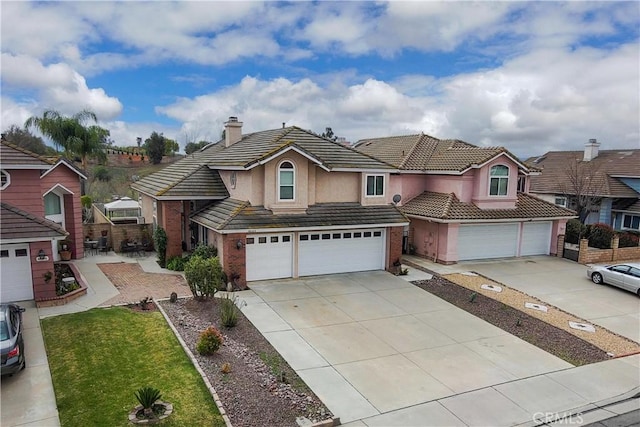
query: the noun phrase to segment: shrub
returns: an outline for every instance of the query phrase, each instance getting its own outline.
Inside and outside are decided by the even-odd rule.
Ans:
[[[223,337],[221,333],[215,327],[211,326],[204,330],[200,335],[196,348],[197,352],[201,355],[206,355],[204,356],[213,355],[219,348],[223,342]]]
[[[167,261],[166,268],[173,271],[184,271],[185,266],[189,258],[185,258],[180,256],[176,256],[171,258]]]
[[[218,253],[217,248],[213,246],[209,246],[199,243],[194,250],[192,254],[192,256],[199,256],[205,259],[216,257]]]
[[[147,386],[139,389],[134,393],[137,399],[140,404],[145,409],[151,409],[154,403],[161,398],[160,390]]]
[[[578,244],[581,237],[586,237],[587,233],[587,227],[583,224],[577,219],[572,219],[567,222],[565,234],[565,242],[574,244]]]
[[[164,268],[166,265],[166,256],[167,240],[167,236],[165,231],[162,227],[158,226],[154,232],[153,236],[155,248],[156,248],[158,260],[159,265]]]
[[[639,245],[640,237],[639,238],[640,233],[631,232],[627,231],[619,234],[619,248],[630,247],[635,247]]]
[[[191,256],[184,269],[186,279],[194,298],[202,300],[214,296],[217,291],[224,285],[223,280],[223,272],[218,258],[216,257],[205,259],[199,256]]]
[[[232,299],[227,295],[220,300],[220,316],[222,325],[229,328],[236,326],[238,321],[239,315],[239,309],[237,305],[237,298],[235,295]]]
[[[589,246],[602,249],[609,249],[611,246],[611,240],[614,236],[614,232],[612,228],[605,224],[599,223],[591,226],[589,236]]]
[[[110,182],[111,178],[110,172],[108,168],[104,166],[96,166],[93,171],[94,177],[96,180],[106,182]]]

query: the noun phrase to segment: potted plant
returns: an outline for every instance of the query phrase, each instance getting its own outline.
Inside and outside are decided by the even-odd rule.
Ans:
[[[71,240],[67,239],[60,241],[59,248],[59,254],[62,260],[64,261],[68,261],[70,260],[72,255],[72,251]]]
[[[53,277],[53,273],[50,271],[48,271],[43,274],[43,277],[46,284],[50,284],[49,283]]]

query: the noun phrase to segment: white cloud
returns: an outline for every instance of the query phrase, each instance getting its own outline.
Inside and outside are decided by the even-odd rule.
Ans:
[[[45,66],[39,61],[31,57],[23,55],[12,55],[3,53],[1,57],[2,61],[2,77],[3,85],[22,87],[27,87],[38,92],[39,102],[43,109],[54,109],[65,114],[73,114],[84,109],[88,109],[94,112],[100,119],[112,119],[122,112],[122,105],[118,99],[107,95],[102,88],[88,88],[85,78],[65,64],[58,63]]]

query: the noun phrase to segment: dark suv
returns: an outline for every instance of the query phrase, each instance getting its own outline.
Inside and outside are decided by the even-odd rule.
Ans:
[[[25,364],[23,331],[22,314],[26,309],[12,303],[7,304],[0,304],[0,339],[1,361],[0,371],[2,376],[7,375],[11,375],[25,368]]]

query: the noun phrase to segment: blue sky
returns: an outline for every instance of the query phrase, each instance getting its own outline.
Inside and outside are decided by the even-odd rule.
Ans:
[[[282,122],[321,132],[328,126],[351,142],[364,138],[425,132],[436,137],[461,139],[480,146],[504,146],[522,158],[552,150],[581,149],[590,138],[597,138],[606,148],[640,148],[640,2],[627,2],[125,2],[0,2],[1,21],[2,130],[51,108],[69,115],[86,108],[95,111],[117,145],[133,145],[138,135],[144,139],[155,130],[184,144],[191,140],[217,140],[228,116],[239,116],[246,132],[280,127]]]

